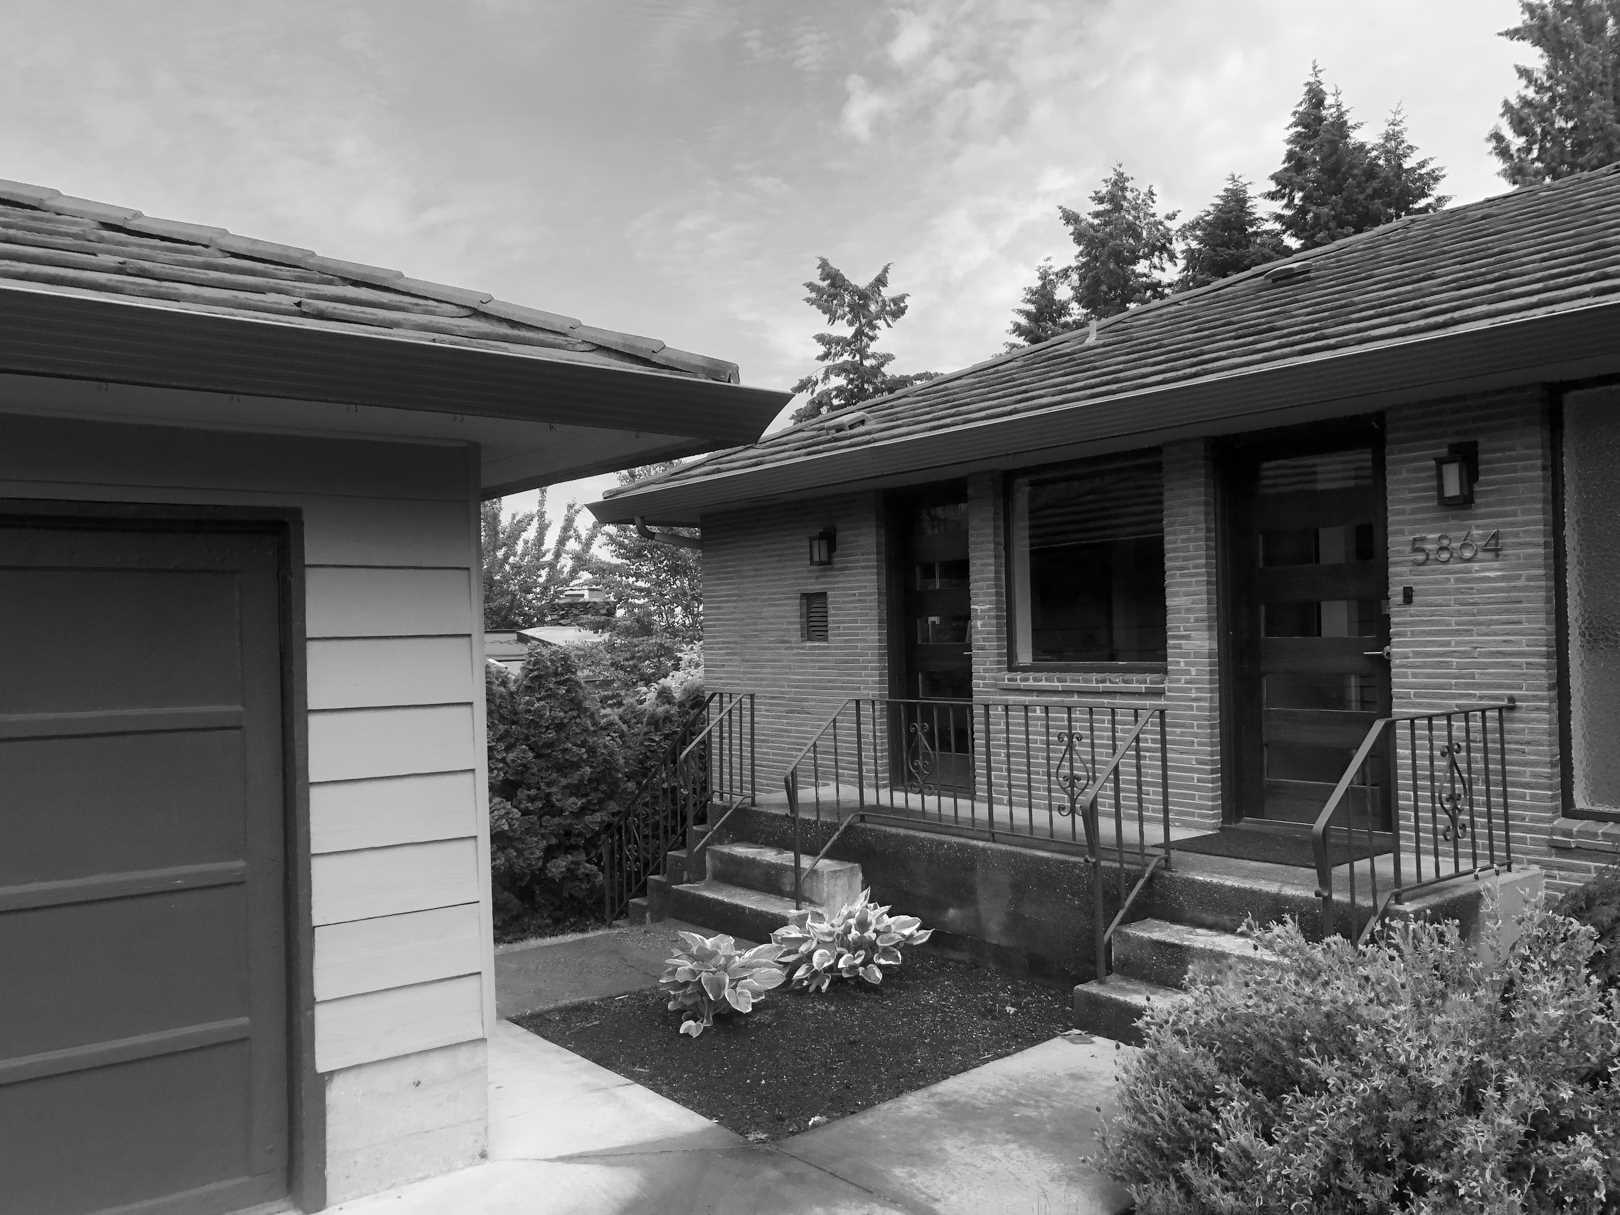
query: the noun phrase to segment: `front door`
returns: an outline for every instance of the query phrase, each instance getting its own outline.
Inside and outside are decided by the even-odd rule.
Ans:
[[[894,781],[924,791],[939,789],[970,793],[973,787],[972,648],[967,507],[964,490],[958,485],[948,490],[897,497],[894,501],[899,533],[903,643],[899,678],[900,702],[895,707],[891,724],[891,749],[896,758]]]
[[[41,1215],[208,1215],[278,1199],[287,1193],[289,1136],[285,829],[278,545],[270,535],[42,525],[0,513],[0,1208]]]
[[[1227,611],[1231,640],[1234,785],[1229,817],[1309,824],[1320,814],[1370,726],[1390,706],[1389,626],[1381,439],[1369,422],[1347,430],[1290,434],[1229,447],[1225,454],[1229,514]],[[1380,746],[1347,794],[1353,821],[1383,828],[1388,820],[1389,759]]]

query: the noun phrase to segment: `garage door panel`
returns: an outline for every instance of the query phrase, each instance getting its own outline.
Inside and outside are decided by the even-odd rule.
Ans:
[[[5,629],[0,632],[0,668],[7,670],[7,713],[52,713],[241,703],[237,578],[224,571],[172,571],[9,569],[0,564],[0,604],[4,604]],[[154,656],[184,648],[186,662],[154,663]]]
[[[0,1086],[0,1191],[9,1210],[77,1215],[152,1199],[165,1213],[184,1209],[174,1195],[213,1186],[208,1205],[219,1210],[274,1196],[277,1187],[240,1179],[254,1171],[251,1116],[237,1095],[250,1080],[253,1064],[249,1041],[239,1039],[207,1047]],[[172,1133],[177,1124],[189,1128],[184,1137]]]
[[[199,864],[242,858],[245,844],[240,790],[244,787],[243,739],[236,729],[15,740],[0,745],[0,789],[4,789],[7,847],[0,849],[0,888],[25,882],[49,882],[95,874]]]
[[[6,996],[0,1003],[0,1038],[13,1058],[247,1016],[251,1010],[247,957],[245,885],[236,884],[145,896],[66,904],[0,914],[0,957],[7,959]]]

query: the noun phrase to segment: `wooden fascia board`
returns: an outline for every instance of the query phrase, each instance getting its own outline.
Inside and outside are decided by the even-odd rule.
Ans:
[[[827,454],[606,500],[589,508],[604,522],[625,522],[642,515],[672,524],[695,524],[701,515],[757,503],[939,479],[971,472],[1033,465],[1087,454],[1155,445],[1183,437],[1234,433],[1386,409],[1393,406],[1530,383],[1566,381],[1620,372],[1620,303],[1603,305],[1263,368],[1213,380],[1176,385],[1073,406],[1057,405],[1013,417],[965,424],[922,435],[852,444]]]
[[[0,287],[0,371],[159,387],[381,406],[398,409],[691,435],[711,448],[753,441],[792,395],[657,371],[431,341],[398,335],[345,332],[73,294]]]

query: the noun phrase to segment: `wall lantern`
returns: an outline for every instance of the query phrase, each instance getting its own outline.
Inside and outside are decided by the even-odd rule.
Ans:
[[[825,528],[809,536],[809,564],[813,566],[831,566],[836,546],[836,531],[831,528]]]
[[[1435,458],[1437,504],[1445,506],[1466,506],[1474,503],[1474,485],[1478,478],[1478,442],[1471,441],[1450,444],[1446,455]]]

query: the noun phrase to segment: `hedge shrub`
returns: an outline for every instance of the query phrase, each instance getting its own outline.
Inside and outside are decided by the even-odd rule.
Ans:
[[[572,658],[561,647],[535,646],[516,677],[492,664],[486,667],[492,876],[496,933],[504,938],[579,927],[599,920],[601,893],[599,853],[601,832],[619,808],[623,794],[622,739],[618,728],[578,677]]]
[[[1505,931],[1495,915],[1481,930],[1495,933],[1494,961],[1482,961],[1454,924],[1398,923],[1362,952],[1342,940],[1308,943],[1293,924],[1258,931],[1258,943],[1282,959],[1275,973],[1225,973],[1194,978],[1188,1003],[1154,1009],[1144,1020],[1145,1048],[1121,1067],[1118,1117],[1103,1129],[1101,1165],[1131,1190],[1141,1212],[1595,1212],[1620,1208],[1620,993],[1603,991],[1585,972],[1595,947],[1591,928],[1535,907]]]
[[[1566,893],[1554,910],[1588,925],[1595,932],[1598,949],[1589,963],[1589,970],[1608,989],[1620,987],[1620,867],[1613,867],[1601,872],[1590,881]]]

